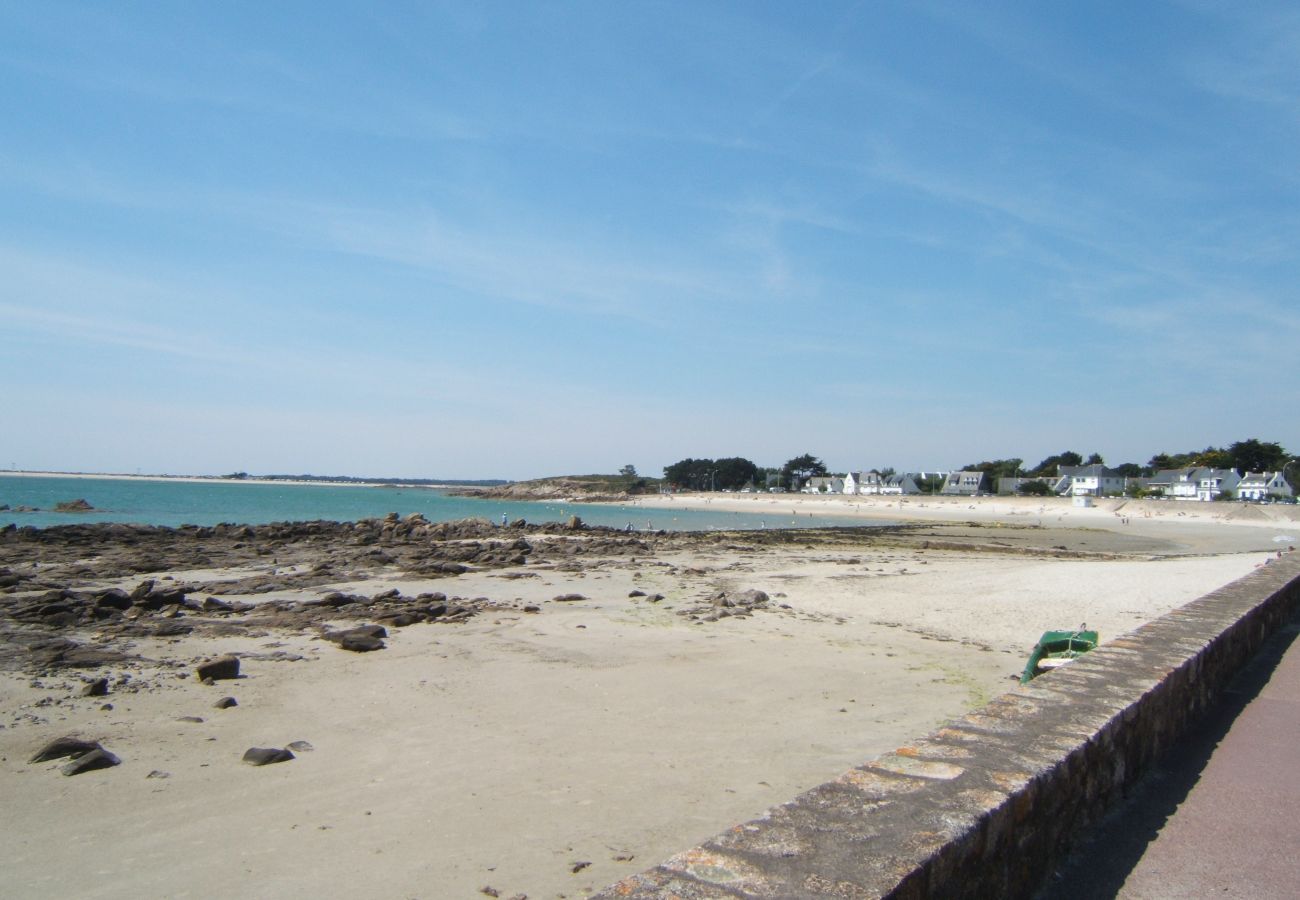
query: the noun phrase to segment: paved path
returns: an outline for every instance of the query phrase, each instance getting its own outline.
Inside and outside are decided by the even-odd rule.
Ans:
[[[1132,900],[1165,900],[1169,898],[1300,898],[1300,639],[1300,620],[1275,635],[1230,687],[1218,708],[1134,791],[1126,803],[1110,815],[1092,839],[1081,847],[1040,895],[1040,900],[1087,900],[1116,897]]]

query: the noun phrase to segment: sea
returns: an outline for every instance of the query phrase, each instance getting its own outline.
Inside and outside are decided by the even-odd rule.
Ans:
[[[269,482],[197,481],[171,479],[0,475],[0,508],[0,526],[39,527],[98,522],[134,523],[163,526],[241,524],[320,520],[347,521],[419,513],[432,522],[478,517],[493,521],[524,519],[531,523],[564,522],[577,515],[587,524],[635,530],[691,531],[829,527],[848,525],[843,518],[800,514],[776,500],[763,514],[705,510],[647,509],[615,503],[578,503],[506,501],[455,496],[441,488]],[[83,499],[94,509],[82,512],[56,512],[56,505]],[[18,511],[21,506],[35,511]]]

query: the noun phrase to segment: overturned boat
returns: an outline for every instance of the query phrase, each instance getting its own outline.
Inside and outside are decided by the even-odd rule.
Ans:
[[[1019,682],[1024,684],[1041,674],[1064,665],[1096,647],[1099,641],[1098,631],[1085,629],[1085,625],[1076,630],[1066,631],[1051,630],[1044,632],[1035,646]]]

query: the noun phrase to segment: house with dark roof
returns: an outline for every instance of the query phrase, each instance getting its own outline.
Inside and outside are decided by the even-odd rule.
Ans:
[[[972,496],[989,492],[989,478],[982,470],[953,472],[948,474],[940,491],[942,495]]]

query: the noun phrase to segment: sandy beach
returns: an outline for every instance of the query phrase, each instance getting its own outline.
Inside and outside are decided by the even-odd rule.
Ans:
[[[773,511],[772,530],[757,533],[639,535],[555,526],[451,529],[410,520],[311,533],[280,529],[194,529],[185,535],[89,525],[69,538],[35,543],[12,531],[0,536],[0,794],[6,798],[0,845],[7,897],[121,897],[158,896],[581,897],[913,738],[1011,688],[1039,632],[1085,622],[1109,639],[1251,571],[1295,541],[1291,508],[1246,508],[1231,504],[1132,504],[1116,509],[994,498],[963,501],[713,495],[640,500],[645,504],[762,504]],[[67,734],[99,742],[121,765],[65,777],[64,760],[28,763],[44,743]],[[847,516],[907,522],[900,529],[779,531],[782,520],[837,503]],[[385,624],[384,649],[362,653],[342,649],[336,633],[363,623]],[[240,677],[203,684],[196,665],[229,653],[240,658]],[[283,748],[296,741],[295,759],[259,768],[240,761],[250,747]],[[109,693],[81,697],[84,687],[102,676]],[[77,663],[87,648],[108,654],[93,666]]]

